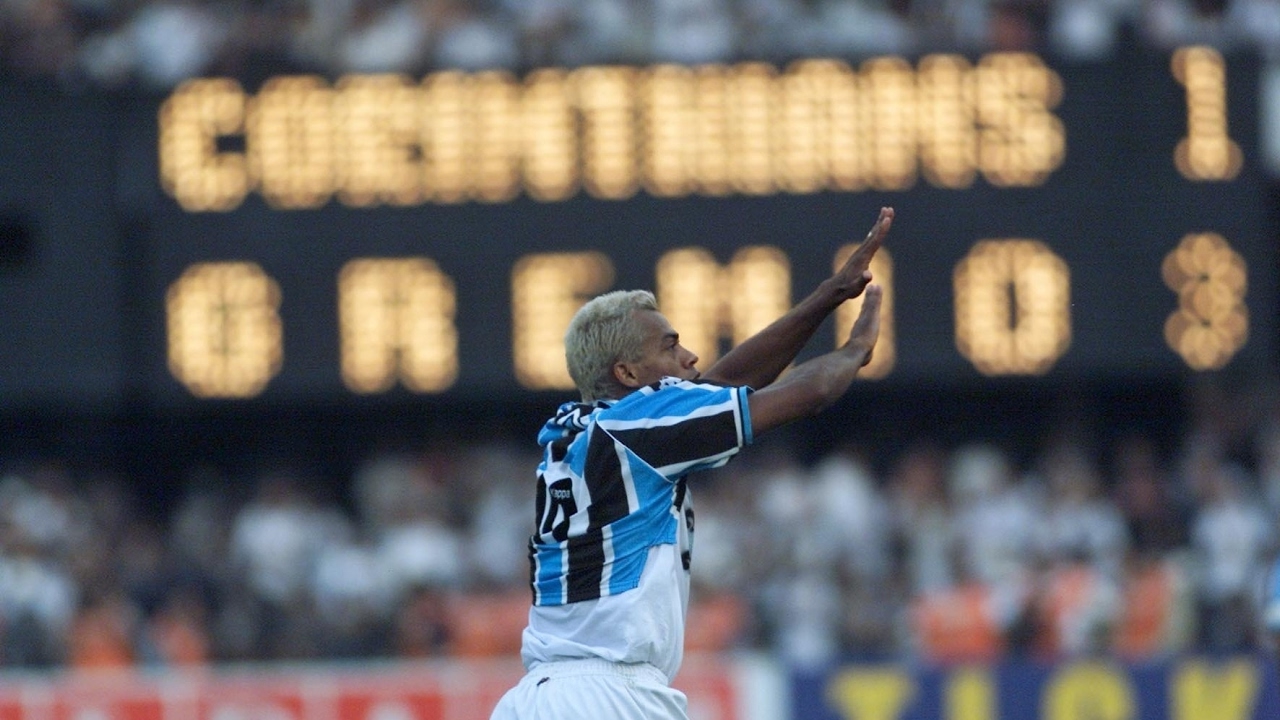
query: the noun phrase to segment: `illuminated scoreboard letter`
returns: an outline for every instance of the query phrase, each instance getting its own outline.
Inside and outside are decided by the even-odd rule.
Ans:
[[[472,76],[470,80],[470,106],[474,113],[471,117],[474,134],[471,171],[475,175],[472,179],[472,194],[476,199],[486,202],[499,202],[509,200],[518,193],[520,186],[521,123],[519,86],[511,74],[503,71],[487,71]]]
[[[780,249],[769,246],[751,246],[737,250],[727,269],[728,277],[726,300],[731,324],[731,339],[736,346],[758,332],[787,312],[791,305],[791,277],[789,259]]]
[[[721,65],[708,65],[697,68],[694,81],[693,114],[691,131],[693,156],[693,171],[696,188],[701,193],[715,196],[729,194],[732,190],[732,177],[730,156],[731,144],[729,125],[730,102],[729,89],[729,69]]]
[[[393,259],[358,259],[347,263],[340,272],[338,286],[341,366],[344,383],[357,393],[376,393],[389,389],[399,377],[408,389],[417,392],[440,392],[451,386],[456,378],[458,368],[455,289],[452,280],[431,260],[424,258],[397,258]]]
[[[686,248],[668,252],[660,258],[656,270],[656,294],[660,308],[681,335],[681,342],[699,356],[701,365],[707,366],[719,356],[719,340],[727,336],[736,345],[785,313],[790,307],[790,267],[787,257],[775,247],[755,246],[740,249],[727,266],[720,266],[711,254],[700,248]]]
[[[602,292],[612,284],[614,275],[612,263],[606,255],[596,252],[538,254],[522,257],[512,270],[513,356],[516,376],[521,385],[530,389],[570,389],[574,387],[565,362],[564,335],[574,314],[589,298]]]
[[[957,348],[984,375],[1041,374],[1047,371],[1068,348],[1071,338],[1069,270],[1066,263],[1040,241],[1012,240],[980,240],[956,267],[953,274]]]
[[[621,67],[605,68],[593,67],[576,71],[571,75],[582,119],[581,140],[583,181],[588,192],[595,197],[621,199],[633,196],[639,186],[635,112],[636,70]]]
[[[1172,58],[1172,71],[1175,77],[1186,88],[1187,118],[1187,136],[1180,141],[1175,150],[1175,165],[1183,176],[1192,180],[1229,180],[1235,177],[1242,166],[1243,158],[1239,146],[1228,136],[1226,74],[1225,60],[1217,50],[1202,45],[1177,49]]]
[[[271,206],[283,209],[316,208],[326,203],[335,191],[335,131],[333,119],[333,90],[320,78],[311,76],[273,78],[265,84],[249,105],[247,147],[251,172],[263,195]]]
[[[242,398],[257,395],[278,372],[282,362],[282,326],[278,313],[281,297],[277,284],[256,264],[243,262],[193,264],[169,288],[166,295],[169,367],[173,375],[198,397]]]
[[[1065,156],[1065,134],[1062,122],[1050,112],[1062,99],[1062,80],[1035,55],[1020,53],[997,53],[984,56],[976,69],[976,108],[979,127],[978,165],[984,177],[993,185],[1002,187],[1039,185],[1060,166]]]
[[[423,82],[421,92],[421,139],[423,184],[427,198],[438,203],[458,203],[472,198],[487,202],[507,201],[519,193],[522,143],[520,87],[508,72],[492,71],[470,75],[455,71],[430,74]]]
[[[703,366],[707,366],[717,358],[722,321],[721,266],[709,252],[701,248],[683,248],[665,253],[660,259],[655,270],[655,292],[659,306],[672,325],[680,334],[682,344],[698,355]]]
[[[811,193],[826,188],[831,174],[832,152],[835,124],[831,105],[833,80],[851,77],[848,67],[839,62],[815,60],[796,63],[778,81],[778,117],[773,126],[772,139],[774,146],[776,183],[783,190],[796,193]]]
[[[1244,302],[1247,286],[1247,267],[1243,258],[1233,250],[1224,238],[1214,233],[1188,234],[1162,262],[1162,274],[1165,284],[1178,295],[1178,309],[1167,318],[1164,329],[1166,343],[1194,370],[1211,370],[1223,367],[1247,341],[1249,325],[1248,310]]]
[[[779,110],[779,121],[774,123],[772,140],[775,150],[776,181],[779,187],[789,192],[804,193],[816,192],[824,187],[827,175],[825,158],[821,148],[829,139],[829,116],[821,105],[819,80],[815,77],[817,68],[806,70],[803,65],[797,65],[795,70],[780,77],[778,82]]]
[[[688,68],[672,65],[661,65],[651,68],[639,83],[641,126],[641,161],[643,186],[650,194],[660,197],[684,196],[693,191],[694,160],[696,145],[692,135],[697,122],[694,108],[695,88],[693,74]]]
[[[472,155],[475,145],[473,118],[471,111],[471,88],[468,76],[460,72],[449,71],[430,75],[423,81],[422,136],[424,186],[427,194],[434,201],[444,203],[457,203],[467,199],[472,182]]]
[[[814,134],[814,160],[821,164],[827,186],[836,190],[853,191],[865,190],[870,172],[863,116],[860,112],[859,77],[849,66],[837,60],[805,60],[793,66],[789,74],[797,84],[801,82],[812,94]],[[803,191],[803,181],[797,181],[795,173],[804,174],[803,145],[793,145],[805,142],[804,137],[785,144],[787,155],[785,176],[787,190]],[[793,91],[787,100],[788,118],[806,114],[804,110],[791,109],[798,102]],[[802,134],[787,131],[788,137]]]
[[[762,63],[744,63],[733,68],[728,89],[730,93],[730,110],[726,117],[729,122],[729,158],[734,190],[744,194],[762,195],[775,192],[774,165],[775,127],[781,129],[774,119],[774,109],[777,104],[775,71],[772,66]]]
[[[911,67],[901,58],[885,57],[866,61],[861,67],[860,114],[862,118],[861,146],[868,160],[870,185],[877,190],[902,190],[910,187],[916,182],[918,161],[917,110],[915,76]]]
[[[339,199],[346,205],[365,207],[385,203],[397,205],[414,205],[423,200],[419,138],[418,91],[406,76],[390,75],[366,76],[344,76],[339,82],[333,100],[336,177]]]
[[[536,199],[546,201],[564,200],[577,192],[579,181],[578,133],[577,123],[568,88],[569,81],[564,71],[555,69],[534,71],[526,80],[523,95],[524,142],[522,155],[525,185],[530,195]]]
[[[713,64],[692,69],[668,65],[653,67],[638,85],[641,147],[640,165],[644,187],[655,196],[680,196],[695,192],[716,197],[736,192],[763,194],[774,191],[774,134],[778,131],[772,114],[777,91],[773,68],[754,63],[735,67]]]
[[[896,360],[896,343],[894,317],[894,292],[892,255],[882,247],[872,259],[870,267],[874,283],[883,287],[883,297],[880,312],[880,333],[874,349],[872,360],[858,374],[858,378],[873,379],[885,377],[892,369]],[[854,323],[861,310],[864,295],[843,303],[837,310],[835,318],[835,346],[842,346],[848,339]],[[839,248],[833,264],[833,270],[839,270],[858,245],[850,244]]]
[[[159,109],[159,169],[162,186],[184,209],[193,212],[232,210],[240,204],[251,189],[244,154],[218,151],[218,138],[240,134],[244,129],[246,96],[238,83],[228,79],[199,79],[182,83]]]
[[[926,179],[934,186],[959,189],[971,186],[976,173],[977,161],[977,132],[974,96],[973,69],[965,58],[953,55],[931,55],[921,59],[917,73],[918,123],[921,169]]]

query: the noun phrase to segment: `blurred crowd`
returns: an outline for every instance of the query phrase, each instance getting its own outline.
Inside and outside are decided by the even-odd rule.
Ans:
[[[1234,394],[1215,389],[1197,393],[1172,449],[1133,429],[1113,426],[1105,443],[1066,423],[1021,459],[1011,448],[976,440],[945,446],[930,438],[910,439],[880,462],[870,448],[842,442],[804,462],[790,440],[766,441],[690,483],[697,518],[688,644],[691,652],[760,648],[800,666],[857,656],[946,663],[1021,658],[1049,660],[1098,654],[1138,661],[1190,652],[1247,653],[1266,647],[1259,616],[1263,579],[1280,546],[1280,402],[1266,393]],[[69,469],[55,461],[0,464],[0,666],[89,668],[200,665],[238,661],[514,655],[529,604],[526,540],[532,528],[535,449],[530,443],[479,440],[471,444],[424,443],[425,451],[372,453],[341,489],[313,481],[286,463],[237,478],[210,467],[192,468],[171,508],[145,513],[128,478]]]
[[[782,62],[798,57],[829,56],[856,59],[880,54],[975,53],[996,50],[1032,50],[1084,61],[1109,57],[1136,43],[1160,49],[1205,42],[1225,51],[1280,49],[1280,0],[0,0],[0,73],[9,77],[51,80],[69,88],[130,87],[161,92],[194,75],[226,75],[252,83],[275,73],[312,72],[334,77],[346,73],[400,72],[416,75],[442,69],[511,69],[615,63],[635,64],[732,62],[746,59]]]

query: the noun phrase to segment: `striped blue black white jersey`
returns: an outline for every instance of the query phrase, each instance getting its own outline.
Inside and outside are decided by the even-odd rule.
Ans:
[[[538,468],[535,533],[529,542],[533,604],[521,651],[528,668],[546,661],[598,657],[617,662],[650,662],[673,678],[681,659],[687,606],[693,518],[692,499],[684,478],[690,473],[722,466],[752,439],[747,399],[750,389],[668,377],[618,400],[592,404],[565,403],[538,435],[545,454]]]

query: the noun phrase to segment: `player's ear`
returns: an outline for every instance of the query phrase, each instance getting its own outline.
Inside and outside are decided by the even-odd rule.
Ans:
[[[615,380],[623,386],[630,388],[635,388],[640,387],[641,383],[638,377],[635,373],[630,363],[620,361],[613,364],[612,371]]]

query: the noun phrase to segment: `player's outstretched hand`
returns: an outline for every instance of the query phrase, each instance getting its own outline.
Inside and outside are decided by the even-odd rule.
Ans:
[[[862,362],[863,367],[871,361],[873,349],[878,339],[880,327],[880,309],[883,293],[882,287],[873,284],[865,287],[866,292],[860,313],[851,330],[847,345],[851,349],[866,352]]]
[[[872,278],[869,267],[872,258],[880,247],[891,226],[894,216],[894,210],[890,207],[882,207],[877,220],[864,239],[849,257],[841,269],[835,274],[834,278],[845,299],[854,298],[861,294]]]

